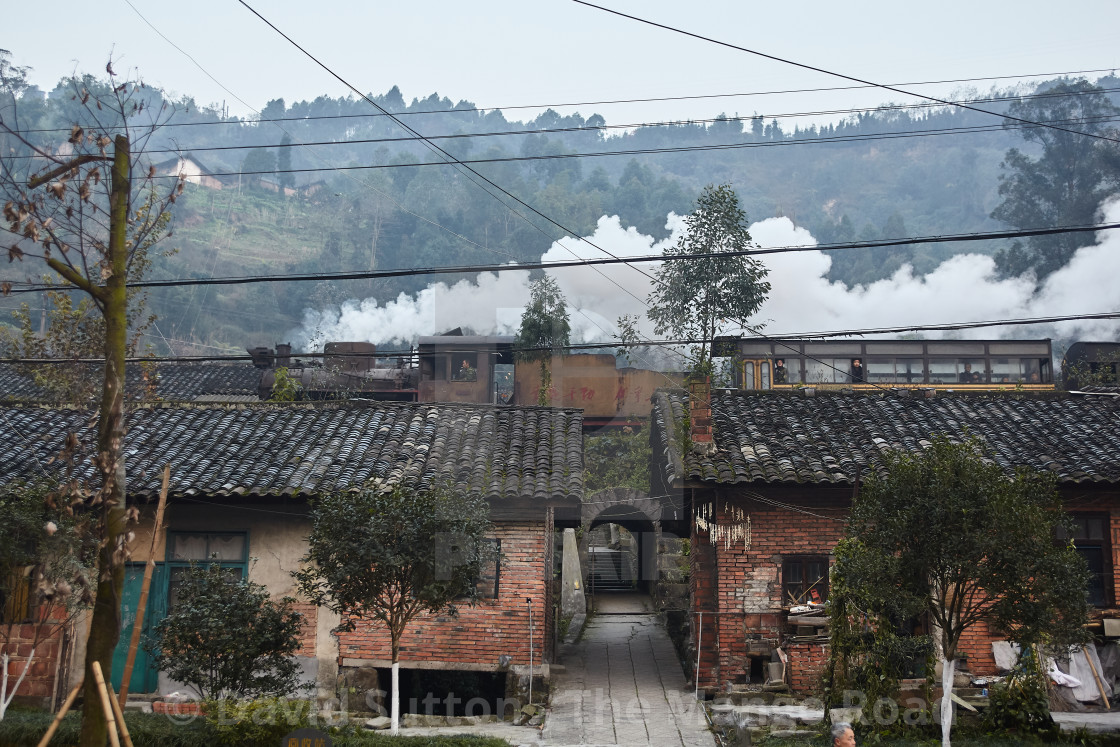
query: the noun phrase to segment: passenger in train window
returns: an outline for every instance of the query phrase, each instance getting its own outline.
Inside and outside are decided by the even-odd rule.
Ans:
[[[864,383],[864,370],[860,359],[856,359],[852,359],[851,364],[851,383]]]
[[[970,363],[964,363],[964,371],[959,376],[959,383],[965,384],[976,383],[978,376],[972,372],[972,367]]]
[[[787,380],[786,375],[786,370],[783,359],[776,359],[774,364],[773,373],[773,380],[774,384],[785,384]]]

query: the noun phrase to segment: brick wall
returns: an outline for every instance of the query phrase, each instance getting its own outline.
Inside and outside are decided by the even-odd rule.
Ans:
[[[62,638],[63,628],[57,625],[45,639],[39,641],[28,672],[17,692],[17,700],[32,700],[40,702],[51,697],[55,686],[55,674]],[[23,671],[34,641],[34,629],[32,625],[17,625],[12,626],[11,635],[4,650],[11,657],[8,666],[8,685],[10,689]]]
[[[697,494],[696,503],[711,503],[718,523],[729,524],[738,520],[740,511],[751,520],[751,540],[749,550],[741,540],[710,545],[708,533],[692,527],[691,588],[694,611],[705,610],[699,680],[701,687],[716,688],[728,683],[742,683],[750,670],[750,653],[761,644],[782,645],[788,634],[784,624],[781,570],[784,557],[794,555],[828,555],[843,534],[848,502],[840,491],[833,492],[829,500],[819,488],[767,490],[765,497],[803,509],[799,511],[770,505],[732,492]],[[1115,493],[1104,492],[1066,497],[1070,512],[1109,513],[1111,575],[1114,606],[1120,599],[1120,508]],[[788,644],[791,682],[798,692],[814,691],[827,655],[827,647],[816,644]],[[981,620],[961,637],[960,650],[968,654],[969,670],[977,676],[997,673],[990,642],[1006,638]],[[698,639],[697,617],[693,614],[693,645]]]
[[[532,601],[534,663],[539,663],[547,636],[551,634],[551,621],[545,613],[545,555],[544,526],[542,522],[511,522],[499,524],[494,536],[501,541],[501,557],[498,599],[481,599],[474,606],[462,605],[456,618],[446,615],[422,615],[408,626],[401,642],[400,660],[403,668],[412,662],[466,664],[476,667],[499,669],[498,656],[504,654],[512,656],[512,665],[528,665],[530,655],[530,634],[528,596]],[[391,660],[390,636],[384,625],[359,622],[355,631],[339,635],[340,658],[387,662]]]
[[[318,606],[311,603],[297,602],[291,606],[296,611],[304,615],[299,636],[300,647],[297,655],[311,657],[316,655],[316,636],[318,612]]]
[[[789,657],[790,667],[788,680],[793,691],[800,694],[819,694],[821,683],[821,677],[828,663],[829,649],[828,644],[806,643],[791,643],[784,649]]]
[[[714,546],[710,544],[710,532],[699,531],[694,522],[692,538],[694,548],[711,547],[715,565],[702,562],[703,553],[693,552],[691,580],[694,600],[705,599],[706,607],[696,606],[719,614],[709,615],[703,633],[700,673],[700,687],[719,687],[727,683],[743,683],[750,674],[750,653],[765,658],[767,648],[782,646],[786,639],[785,616],[782,610],[782,564],[785,557],[795,555],[828,555],[843,534],[848,504],[843,500],[824,502],[814,498],[808,504],[803,496],[784,491],[774,496],[779,502],[794,504],[803,511],[773,506],[729,490],[710,500],[718,524],[729,525],[750,520],[750,547],[741,540],[721,541]],[[800,672],[804,681],[801,690],[810,691],[816,686],[808,681],[819,674],[821,663],[815,653],[813,660],[802,664],[791,661],[791,673]],[[698,634],[694,629],[694,645]]]

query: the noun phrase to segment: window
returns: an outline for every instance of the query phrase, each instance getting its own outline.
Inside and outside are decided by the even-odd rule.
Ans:
[[[454,367],[453,380],[458,381],[476,381],[478,377],[477,353],[462,353],[455,356]]]
[[[19,623],[29,620],[31,612],[30,603],[31,571],[32,567],[28,567],[16,570],[0,588],[0,623],[6,624]]]
[[[1074,529],[1072,538],[1067,536],[1063,530],[1057,533],[1059,540],[1072,539],[1078,552],[1086,561],[1089,570],[1088,599],[1090,606],[1108,606],[1110,595],[1106,581],[1109,577],[1106,573],[1108,564],[1106,560],[1109,554],[1107,539],[1108,517],[1103,515],[1073,515]]]
[[[805,556],[803,557],[789,557],[784,560],[782,573],[783,595],[782,605],[796,605],[811,603],[823,603],[828,597],[828,580],[829,564],[827,556]]]
[[[193,564],[205,565],[211,563],[217,563],[240,579],[245,579],[247,570],[247,535],[243,533],[219,532],[210,533],[192,532],[181,532],[168,534],[167,563],[169,567],[168,608],[174,606],[178,596],[178,587],[185,572]]]
[[[497,363],[494,367],[494,403],[499,404],[508,404],[512,401],[515,391],[515,365],[511,363]]]

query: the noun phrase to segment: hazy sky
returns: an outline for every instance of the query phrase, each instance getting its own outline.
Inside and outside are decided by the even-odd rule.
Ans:
[[[427,2],[251,0],[250,5],[360,90],[381,93],[398,84],[407,100],[436,92],[455,101],[466,99],[484,107],[751,92],[848,85],[843,81],[636,23],[566,0],[431,0]],[[981,2],[748,2],[724,0],[601,0],[611,8],[785,58],[882,83],[1061,72],[1120,67],[1120,45],[1116,44],[1120,4],[1112,0]],[[293,101],[346,94],[348,90],[235,0],[108,0],[98,3],[57,0],[47,5],[10,2],[4,11],[0,47],[12,51],[14,63],[33,67],[32,80],[46,89],[72,71],[102,73],[111,52],[118,71],[137,69],[146,81],[176,93],[193,95],[198,103],[227,103],[232,113],[248,117],[273,97]],[[585,116],[599,111],[612,123],[710,117],[719,113],[764,114],[870,105],[903,98],[890,92],[745,97],[653,104],[578,106]],[[919,87],[924,92],[946,95],[953,85]],[[535,116],[532,110],[508,112],[511,120]]]

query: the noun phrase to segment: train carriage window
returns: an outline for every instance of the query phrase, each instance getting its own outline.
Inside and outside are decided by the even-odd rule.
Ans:
[[[755,372],[755,361],[751,360],[744,360],[742,363],[742,389],[747,390],[752,390],[756,389]]]
[[[773,384],[783,384],[787,383],[787,374],[788,372],[783,358],[779,358],[774,360],[773,371]]]
[[[992,358],[992,383],[1016,383],[1020,382],[1039,383],[1041,379],[1038,360],[1021,358]]]
[[[848,383],[851,359],[845,358],[819,358],[806,360],[806,373],[807,383],[814,384],[821,383],[825,384],[832,383]]]
[[[767,390],[771,388],[771,371],[770,364],[767,360],[760,363],[760,388]]]
[[[455,355],[453,380],[458,381],[477,381],[478,377],[478,370],[477,353],[459,353]]]
[[[926,381],[925,365],[922,359],[918,358],[901,358],[896,360],[896,381],[912,384],[918,384]]]
[[[872,358],[867,360],[866,364],[865,379],[870,383],[894,383],[896,379],[895,368],[895,362],[893,358]]]

